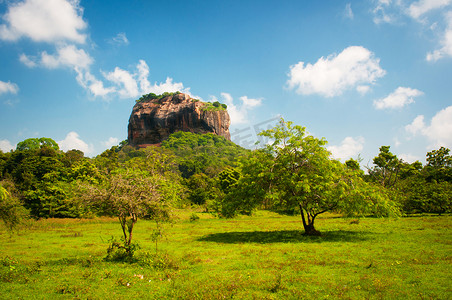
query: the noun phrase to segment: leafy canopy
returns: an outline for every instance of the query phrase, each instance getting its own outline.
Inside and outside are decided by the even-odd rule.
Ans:
[[[271,129],[259,133],[273,142],[263,149],[254,151],[245,159],[241,160],[241,176],[236,186],[233,205],[228,205],[231,209],[236,210],[245,205],[249,209],[260,204],[264,204],[274,209],[283,209],[288,210],[299,209],[306,234],[320,234],[314,227],[315,218],[320,214],[329,211],[339,211],[350,215],[358,213],[374,213],[385,214],[390,211],[397,212],[388,200],[384,193],[363,181],[358,171],[346,167],[338,161],[330,159],[330,154],[325,147],[326,141],[307,134],[305,127],[298,126],[281,119],[278,125]]]

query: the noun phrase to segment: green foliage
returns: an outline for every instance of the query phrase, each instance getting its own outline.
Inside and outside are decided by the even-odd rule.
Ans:
[[[5,182],[0,182],[0,218],[3,222],[9,231],[11,231],[18,225],[27,217],[28,213],[25,209],[20,202],[18,198],[11,194],[4,186],[11,186],[11,183]]]
[[[247,150],[220,136],[211,133],[205,134],[197,134],[179,131],[170,135],[168,139],[162,142],[162,147],[171,150],[175,153],[181,174],[183,178],[188,178],[196,174],[203,173],[210,177],[214,177],[227,167],[233,167],[237,166],[237,159],[246,153]]]
[[[133,232],[134,227],[139,218],[163,221],[169,220],[170,216],[170,207],[168,202],[163,200],[158,190],[159,180],[159,176],[149,176],[148,172],[143,170],[130,168],[128,169],[119,169],[109,175],[101,186],[91,186],[87,195],[88,199],[92,199],[94,205],[101,206],[104,213],[117,217],[121,226],[123,235],[124,247],[119,247],[116,243],[112,249],[119,248],[123,249],[131,256]]]
[[[107,249],[107,255],[105,260],[110,261],[115,261],[134,262],[134,255],[136,251],[140,249],[139,244],[135,243],[128,243],[126,240],[122,239],[118,241],[112,236],[109,242],[109,246]]]
[[[187,190],[187,198],[189,202],[198,205],[206,205],[212,200],[216,199],[219,190],[215,188],[216,183],[215,179],[212,178],[203,173],[199,173],[190,177],[184,181],[184,185],[186,186]]]
[[[368,179],[381,185],[394,201],[397,201],[405,213],[436,213],[440,214],[452,211],[452,198],[451,194],[452,186],[452,159],[449,153],[449,149],[442,147],[427,153],[427,163],[424,167],[419,161],[410,164],[402,161],[389,151],[389,146],[382,146],[380,149],[380,154],[374,158],[375,167],[369,169],[369,174]]]
[[[190,216],[189,220],[191,221],[189,222],[194,222],[199,220],[200,219],[198,215],[196,213],[192,213]]]
[[[345,164],[347,167],[348,168],[355,171],[359,171],[360,170],[360,166],[358,161],[351,158],[345,162]]]
[[[227,110],[227,105],[225,104],[221,104],[220,102],[216,101],[212,103],[210,102],[203,102],[204,105],[201,108],[201,110],[206,111],[222,111]]]
[[[330,159],[330,154],[324,146],[326,141],[306,134],[306,128],[294,125],[281,119],[279,124],[272,129],[259,133],[274,142],[269,144],[263,149],[254,151],[252,155],[241,162],[241,170],[242,176],[234,185],[232,197],[226,197],[226,206],[223,206],[223,211],[230,211],[229,215],[233,215],[239,208],[249,210],[261,203],[272,208],[281,209],[293,209],[299,207],[306,235],[315,235],[320,233],[314,228],[315,218],[320,214],[329,211],[339,211],[347,214],[358,213],[374,213],[385,214],[390,211],[397,211],[384,193],[379,192],[360,178],[359,173],[353,170],[348,171],[341,163]]]
[[[156,221],[157,227],[161,228],[161,223],[171,221],[171,208],[179,204],[183,191],[177,171],[174,156],[165,149],[154,147],[138,150],[126,146],[118,152],[113,149],[108,150],[96,158],[97,163],[101,171],[105,174],[99,183],[89,183],[85,180],[83,188],[85,199],[98,209],[99,213],[117,217],[122,231],[122,242],[112,242],[109,248],[109,257],[125,257],[131,260],[134,250],[133,231],[138,219],[148,219]]]
[[[16,147],[16,150],[20,151],[29,150],[35,150],[47,147],[53,149],[57,151],[59,150],[59,146],[58,145],[53,139],[43,137],[41,138],[30,138],[18,143]]]
[[[159,95],[153,94],[155,93],[150,93],[142,96],[137,100],[136,101],[137,103],[155,99],[162,99],[169,96],[180,94],[180,92],[178,91],[176,92],[164,92],[163,94]]]
[[[394,186],[397,182],[398,178],[398,174],[401,167],[402,161],[398,159],[396,155],[395,155],[389,151],[390,146],[381,146],[379,155],[373,159],[374,167],[368,170],[370,175],[374,181],[379,182],[382,186],[386,187],[390,187]]]
[[[425,174],[428,181],[447,182],[452,183],[452,156],[448,153],[450,153],[450,149],[443,147],[439,148],[441,149],[431,151],[427,153],[427,164],[425,168]]]

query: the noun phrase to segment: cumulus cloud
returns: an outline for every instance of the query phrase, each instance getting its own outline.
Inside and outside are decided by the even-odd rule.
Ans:
[[[355,138],[351,137],[347,137],[343,140],[339,146],[328,146],[327,148],[335,159],[343,159],[345,160],[358,155],[363,149],[364,142],[365,142],[364,138],[360,136],[360,137]]]
[[[331,97],[340,95],[346,90],[353,88],[357,88],[361,92],[363,84],[372,84],[379,78],[384,76],[386,72],[379,65],[380,60],[374,57],[374,54],[366,48],[359,46],[350,46],[337,55],[335,54],[331,55],[326,58],[322,57],[314,64],[300,62],[290,67],[289,77],[287,84],[290,89],[296,89],[296,92],[303,95],[318,94],[327,97]]]
[[[434,116],[432,118],[429,125],[426,124],[423,115],[420,115],[415,118],[411,124],[405,126],[405,130],[413,136],[419,134],[426,137],[431,143],[428,147],[434,147],[438,148],[442,146],[449,148],[452,148],[452,106],[450,106],[440,111]]]
[[[119,139],[114,137],[110,137],[107,141],[103,141],[102,144],[104,146],[107,148],[111,148],[111,147],[119,144]]]
[[[414,136],[418,133],[423,131],[425,128],[424,116],[422,115],[420,115],[416,117],[411,124],[405,126],[405,130],[413,136]]]
[[[80,49],[76,44],[85,44],[87,37],[85,31],[87,24],[83,19],[83,10],[79,4],[79,0],[24,0],[8,6],[7,11],[3,16],[4,23],[0,25],[0,40],[16,41],[21,38],[28,38],[36,42],[45,42],[55,45],[55,53],[42,52],[36,55],[29,55],[22,53],[18,59],[25,65],[31,68],[39,66],[52,69],[69,67],[75,71],[77,82],[95,97],[104,97],[116,93],[123,98],[131,98],[152,92],[158,94],[179,91],[190,94],[190,88],[185,88],[181,82],[175,82],[168,76],[164,82],[150,83],[148,79],[149,69],[145,61],[140,60],[135,73],[116,67],[112,72],[101,72],[104,78],[99,80],[91,71],[91,66],[95,61],[84,49]],[[111,39],[112,44],[128,44],[129,42],[125,33],[121,32]],[[11,86],[1,85],[0,92],[7,88],[10,93],[14,91]]]
[[[414,102],[413,97],[417,97],[423,95],[423,92],[419,91],[419,90],[406,87],[398,87],[395,91],[386,97],[381,99],[374,100],[374,105],[376,109],[383,109],[387,108],[390,109],[401,108],[409,104]]]
[[[241,104],[238,105],[234,103],[233,97],[228,93],[221,93],[222,102],[223,102],[229,107],[227,108],[231,121],[231,125],[243,124],[249,122],[248,113],[251,110],[261,105],[262,103],[262,98],[255,99],[253,98],[249,98],[245,96],[240,97]],[[211,99],[213,101],[218,101],[217,98],[212,96]]]
[[[15,94],[17,94],[19,90],[17,84],[9,82],[6,82],[0,81],[0,95],[8,93]]]
[[[27,37],[37,42],[46,42],[69,41],[79,43],[85,43],[87,35],[82,32],[88,27],[82,17],[82,11],[78,0],[26,0],[16,3],[10,4],[6,13],[3,17],[5,23],[0,25],[0,39],[4,40],[15,41],[23,37]]]
[[[77,70],[88,70],[90,66],[95,60],[84,50],[78,48],[74,45],[59,44],[56,48],[56,54],[49,54],[45,51],[41,52],[40,57],[33,56],[29,56],[25,54],[21,54],[19,60],[27,66],[31,68],[38,66],[53,69],[64,67],[68,67]]]
[[[124,98],[135,97],[139,96],[139,91],[136,79],[134,78],[133,74],[129,73],[129,72],[118,67],[116,67],[114,71],[104,74],[104,77],[115,84],[119,87],[118,91],[120,96]]]
[[[103,82],[99,80],[93,75],[88,71],[87,72],[83,72],[79,70],[77,70],[78,75],[77,75],[76,79],[79,84],[84,88],[88,90],[93,96],[98,97],[104,97],[112,93],[116,92],[116,88],[114,87],[105,87]]]
[[[57,47],[57,53],[52,55],[49,54],[45,51],[41,53],[41,59],[40,63],[47,68],[53,69],[61,67],[70,67],[76,69],[88,69],[93,62],[92,57],[82,49],[78,49],[75,45],[65,45]]]
[[[64,140],[60,141],[57,141],[58,144],[61,150],[66,151],[74,149],[80,150],[84,152],[86,154],[92,153],[93,151],[93,147],[89,145],[81,139],[80,140],[79,134],[73,131],[67,134]]]
[[[5,153],[10,151],[11,150],[15,149],[15,145],[14,147],[9,140],[3,139],[5,140],[0,140],[0,150],[4,152]]]
[[[147,64],[144,60],[140,60],[136,67],[136,72],[132,72],[116,67],[114,71],[103,74],[105,78],[116,86],[115,91],[123,98],[131,98],[141,96],[141,95],[150,93],[161,94],[164,92],[174,92],[178,91],[190,94],[190,88],[185,88],[182,82],[173,82],[173,78],[167,77],[165,82],[155,83],[151,84],[148,79],[149,73],[149,68]]]

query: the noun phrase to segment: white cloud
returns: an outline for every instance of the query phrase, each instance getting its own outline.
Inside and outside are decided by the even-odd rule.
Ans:
[[[442,58],[447,56],[452,57],[452,11],[446,14],[447,27],[445,31],[444,32],[443,37],[440,43],[442,47],[441,48],[428,53],[426,57],[427,62],[428,61],[436,61]]]
[[[136,77],[138,77],[138,81],[140,86],[140,94],[146,94],[150,93],[161,94],[165,92],[174,92],[178,91],[183,92],[192,96],[190,92],[190,88],[184,88],[183,83],[179,82],[173,82],[173,79],[169,77],[166,78],[165,82],[163,82],[151,84],[148,79],[149,73],[149,68],[144,60],[140,60],[137,66],[137,73]]]
[[[83,72],[79,70],[76,70],[78,74],[76,78],[78,83],[84,88],[88,90],[90,93],[96,97],[101,96],[99,97],[104,97],[116,91],[116,87],[107,87],[109,88],[104,87],[104,83],[96,78],[96,77],[89,72]]]
[[[418,132],[422,132],[424,130],[425,126],[424,117],[423,115],[420,115],[416,117],[411,124],[405,126],[405,130],[413,136],[415,136]]]
[[[351,3],[347,3],[345,7],[344,14],[345,18],[353,19],[354,17],[354,15],[351,7]]]
[[[358,155],[363,149],[363,146],[365,141],[363,137],[359,137],[355,138],[351,137],[347,137],[341,142],[340,146],[328,146],[327,148],[335,159],[343,159],[345,160]]]
[[[362,85],[358,85],[360,86],[357,86],[356,90],[362,95],[364,95],[369,92],[371,88],[369,87],[371,86]]]
[[[410,163],[412,163],[420,160],[420,158],[418,156],[410,154],[400,154],[399,157],[400,158],[405,162]]]
[[[408,14],[413,18],[418,19],[423,15],[433,10],[437,9],[442,8],[452,3],[452,0],[419,0],[419,1],[412,3],[408,8]]]
[[[58,144],[61,150],[66,151],[74,149],[80,150],[84,152],[86,154],[92,153],[93,151],[93,147],[87,144],[87,143],[80,139],[79,134],[73,131],[67,134],[64,140],[60,141],[57,141]]]
[[[77,48],[75,45],[71,45],[59,44],[56,48],[56,54],[49,54],[45,51],[41,53],[40,58],[23,54],[20,55],[19,60],[27,66],[31,68],[38,66],[38,65],[46,68],[53,69],[64,67],[69,67],[75,70],[88,70],[90,66],[95,60],[86,52],[82,49]]]
[[[129,43],[129,41],[125,33],[119,33],[109,41],[112,42],[110,43],[117,45],[128,45]]]
[[[149,68],[147,64],[144,60],[140,60],[136,67],[137,69],[135,73],[124,70],[118,67],[117,66],[113,72],[104,73],[105,78],[115,84],[117,88],[114,90],[123,98],[132,98],[141,96],[141,95],[150,93],[161,94],[165,92],[174,92],[179,91],[191,95],[190,88],[185,88],[182,82],[173,82],[173,78],[167,77],[165,82],[151,84],[148,79],[149,73]]]
[[[307,63],[306,67],[304,62],[300,62],[290,67],[289,79],[287,82],[289,89],[296,89],[297,93],[305,95],[315,94],[319,94],[326,97],[331,97],[341,95],[345,90],[365,84],[372,84],[379,78],[384,76],[386,72],[380,67],[378,58],[375,58],[372,52],[365,48],[360,46],[350,46],[337,55],[331,55],[326,58],[322,57],[314,64]]]
[[[222,101],[228,106],[227,110],[231,120],[231,125],[243,124],[249,122],[248,112],[256,107],[260,106],[262,103],[262,98],[255,99],[246,97],[248,96],[243,96],[239,98],[242,103],[239,105],[234,104],[233,97],[228,93],[221,93]],[[217,101],[217,98],[212,96],[210,101]]]
[[[19,89],[16,83],[6,82],[0,81],[0,95],[3,94],[9,93],[16,94],[18,93]]]
[[[27,67],[32,68],[36,67],[38,65],[36,61],[36,58],[25,55],[27,54],[22,53],[19,58],[20,62],[21,62],[27,66]]]
[[[17,147],[13,146],[9,140],[3,139],[5,140],[0,140],[0,150],[4,152],[5,153],[16,148]]]
[[[10,4],[6,13],[3,17],[5,24],[0,24],[0,39],[14,41],[26,36],[36,42],[45,42],[70,41],[83,44],[86,40],[86,34],[80,32],[86,29],[87,25],[82,17],[82,11],[78,0],[26,0],[16,3]]]
[[[378,100],[374,100],[374,105],[376,109],[383,109],[387,108],[391,109],[400,108],[404,107],[404,106],[414,102],[413,97],[417,97],[423,95],[423,92],[419,91],[420,90],[404,87],[398,87],[395,91],[386,97]]]
[[[395,17],[389,13],[388,12],[391,6],[391,0],[377,0],[377,4],[373,10],[374,16],[373,20],[375,24],[388,23],[392,23],[395,21]]]
[[[439,42],[441,47],[427,53],[426,58],[427,61],[436,61],[445,57],[452,56],[452,12],[451,10],[452,0],[424,0],[412,1],[411,4],[401,0],[392,1],[388,0],[384,1],[380,0],[377,3],[373,11],[374,15],[374,21],[376,24],[385,23],[395,23],[395,21],[404,17],[408,17],[420,22],[423,25],[434,33],[443,36]],[[427,17],[435,18],[433,22],[429,21]],[[445,28],[443,33],[438,32],[441,28]],[[397,23],[400,25],[407,23],[402,21]],[[437,17],[439,15],[443,16],[443,19]]]
[[[152,88],[150,83],[148,79],[149,73],[149,68],[145,61],[144,60],[140,60],[138,66],[137,64],[138,75],[138,79],[140,83],[140,87],[142,91],[150,91]]]
[[[173,78],[167,77],[165,82],[155,83],[151,87],[148,91],[142,91],[143,94],[149,93],[151,92],[157,94],[161,94],[164,92],[174,92],[179,91],[188,94],[192,96],[191,91],[190,93],[190,88],[184,88],[183,83],[179,82],[173,82]],[[198,98],[200,97],[196,97],[194,98]]]
[[[52,69],[67,66],[76,69],[89,69],[89,67],[93,62],[91,56],[82,49],[78,49],[73,45],[66,45],[57,47],[57,53],[54,55],[49,55],[45,51],[41,53],[41,63],[44,67]]]
[[[112,148],[110,147],[115,146],[119,144],[119,139],[114,137],[110,137],[107,141],[103,141],[102,144],[104,146],[107,148]]]
[[[426,125],[424,121],[424,116],[420,115],[415,118],[411,124],[405,126],[405,130],[412,135],[420,134],[426,137],[431,143],[428,147],[436,147],[438,148],[442,146],[449,148],[452,148],[452,106],[450,106],[438,112],[431,120],[430,125]]]
[[[104,74],[104,76],[107,80],[111,81],[117,85],[120,89],[118,91],[119,95],[124,98],[130,98],[139,96],[139,91],[138,87],[137,82],[134,75],[116,66],[115,71]]]

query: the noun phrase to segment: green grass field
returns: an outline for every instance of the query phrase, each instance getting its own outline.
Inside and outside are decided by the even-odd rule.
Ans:
[[[155,246],[150,233],[156,224],[143,220],[137,223],[134,238],[141,246],[135,263],[109,262],[104,260],[110,236],[120,237],[119,223],[113,219],[71,220],[51,219],[34,222],[11,236],[2,226],[0,233],[0,299],[47,299],[51,298],[112,299],[130,299],[135,296],[144,299],[400,299],[452,299],[451,261],[452,257],[452,216],[420,216],[395,219],[362,218],[358,223],[332,215],[317,218],[317,227],[324,235],[319,237],[302,236],[300,217],[279,215],[262,211],[251,217],[242,217],[230,220],[215,219],[206,214],[197,213],[201,219],[195,222],[188,221],[192,212],[181,211],[177,222],[166,228],[166,236],[158,244],[158,255],[155,255]]]

